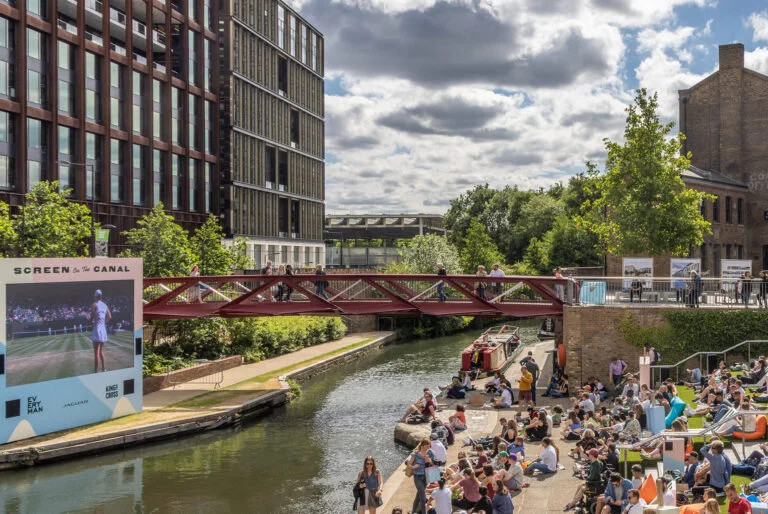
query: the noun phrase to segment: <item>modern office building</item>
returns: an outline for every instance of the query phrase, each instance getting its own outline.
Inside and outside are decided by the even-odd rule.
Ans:
[[[233,0],[223,4],[221,19],[221,162],[221,218],[227,236],[246,237],[253,256],[260,265],[267,261],[304,266],[325,263],[323,234],[324,214],[324,126],[323,37],[317,30],[281,0]]]
[[[161,201],[185,227],[191,228],[219,209],[218,66],[218,14],[216,0],[0,0],[0,199],[14,206],[23,203],[23,195],[40,180],[59,180],[61,188],[72,188],[72,198],[91,204],[100,223],[114,225],[111,254],[120,251],[121,232],[134,226],[136,220]]]

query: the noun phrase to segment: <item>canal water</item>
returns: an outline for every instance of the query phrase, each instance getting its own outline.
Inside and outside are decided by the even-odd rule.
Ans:
[[[353,363],[345,365],[303,384],[301,398],[263,418],[240,428],[218,431],[157,445],[14,472],[3,472],[0,478],[0,509],[9,514],[77,512],[100,513],[197,513],[326,514],[352,511],[351,485],[366,455],[373,455],[386,480],[408,453],[393,441],[393,426],[411,400],[416,400],[424,386],[435,388],[450,381],[451,371],[458,369],[460,350],[471,342],[478,332],[464,334],[391,346]],[[533,320],[520,323],[523,342],[534,342],[540,323]]]

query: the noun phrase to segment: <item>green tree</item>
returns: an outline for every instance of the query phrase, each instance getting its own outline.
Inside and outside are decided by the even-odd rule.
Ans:
[[[628,107],[623,144],[604,139],[608,154],[605,173],[599,174],[593,166],[588,166],[589,174],[596,179],[598,198],[584,202],[584,226],[598,235],[600,241],[608,251],[616,255],[643,254],[654,256],[670,252],[674,255],[685,255],[691,246],[697,246],[702,243],[704,235],[710,233],[710,224],[700,214],[699,206],[704,199],[712,196],[685,187],[681,175],[690,166],[689,155],[680,155],[683,134],[669,137],[675,123],[662,124],[657,113],[658,103],[656,94],[650,96],[645,89],[639,89],[632,104]]]
[[[232,269],[233,260],[231,252],[221,244],[224,236],[223,231],[216,217],[211,214],[207,218],[205,223],[197,228],[189,241],[194,261],[198,264],[201,275],[223,275],[228,273]]]
[[[464,237],[464,243],[460,253],[460,266],[465,273],[474,273],[479,265],[483,265],[489,272],[492,265],[497,263],[502,264],[504,260],[504,256],[499,252],[498,248],[489,235],[485,227],[479,220],[472,219]]]
[[[19,236],[20,255],[24,257],[80,257],[89,255],[89,243],[92,233],[92,221],[90,209],[85,205],[69,201],[67,197],[72,190],[60,191],[58,181],[44,181],[35,185],[26,196],[25,205],[20,209],[20,213],[13,216],[12,227]],[[9,238],[14,237],[8,233]]]
[[[14,256],[16,253],[16,249],[18,241],[18,236],[11,218],[9,206],[4,202],[0,202],[0,257],[4,258]]]
[[[230,266],[231,270],[239,270],[252,269],[256,264],[255,260],[248,256],[247,247],[247,239],[244,237],[236,237],[233,241],[227,248],[230,254],[231,265]]]
[[[450,243],[446,237],[433,234],[421,235],[400,243],[399,254],[401,258],[401,264],[387,267],[389,273],[407,273],[430,274],[437,273],[436,263],[443,263],[448,273],[460,273],[459,255],[455,247]]]
[[[550,241],[545,237],[541,239],[534,237],[529,244],[523,262],[529,267],[537,271],[537,274],[547,274],[550,268],[551,241]]]
[[[181,226],[174,222],[173,216],[165,212],[163,204],[159,202],[152,211],[138,220],[135,228],[123,233],[126,237],[127,243],[135,248],[124,252],[120,256],[127,257],[142,257],[144,261],[144,275],[148,277],[175,276],[184,276],[188,274],[194,259],[187,233]]]

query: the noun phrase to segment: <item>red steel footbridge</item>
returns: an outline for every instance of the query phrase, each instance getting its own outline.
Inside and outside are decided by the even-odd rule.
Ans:
[[[144,320],[210,317],[253,317],[257,316],[342,314],[351,315],[377,314],[446,316],[450,315],[524,317],[551,316],[561,315],[563,311],[563,292],[568,280],[551,277],[517,276],[481,278],[473,275],[448,275],[351,274],[343,274],[278,276],[274,275],[237,275],[194,277],[144,278]]]

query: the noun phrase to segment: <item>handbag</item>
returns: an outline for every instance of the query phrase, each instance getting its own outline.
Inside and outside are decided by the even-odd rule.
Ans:
[[[405,476],[409,478],[413,476],[413,469],[410,465],[410,456],[405,462],[405,466],[404,470]]]
[[[441,467],[435,466],[432,466],[425,468],[425,474],[427,484],[439,481],[441,477],[443,471]]]

